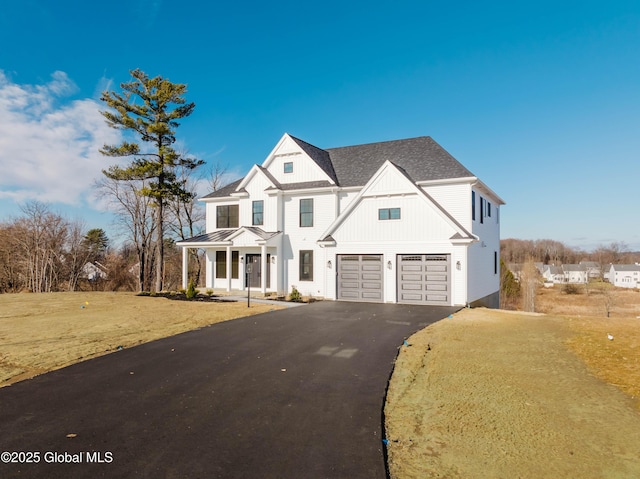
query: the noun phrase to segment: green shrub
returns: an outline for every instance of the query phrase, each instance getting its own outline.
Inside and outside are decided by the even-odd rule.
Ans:
[[[190,280],[186,292],[186,298],[188,299],[192,299],[196,297],[197,295],[197,291],[195,287],[195,284],[193,280]]]
[[[206,295],[210,297],[214,294],[214,291],[211,289],[207,289],[205,292]]]
[[[292,291],[290,295],[290,301],[296,302],[300,302],[302,299],[302,297],[299,291],[294,287],[292,287]]]

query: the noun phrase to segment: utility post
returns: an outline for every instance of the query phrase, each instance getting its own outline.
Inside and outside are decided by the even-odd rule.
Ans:
[[[246,264],[246,274],[247,294],[247,306],[249,309],[250,305],[250,285],[249,276],[252,270],[252,264],[248,262]]]

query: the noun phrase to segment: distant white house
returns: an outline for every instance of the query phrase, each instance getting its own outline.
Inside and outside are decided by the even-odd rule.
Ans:
[[[106,267],[98,262],[88,262],[83,266],[82,271],[81,277],[90,281],[94,281],[100,279],[107,279],[107,274]]]
[[[588,282],[587,270],[585,266],[578,264],[562,264],[562,270],[564,274],[564,282],[572,284],[584,284]]]
[[[588,279],[596,279],[602,277],[602,269],[600,263],[592,261],[580,261],[580,265],[584,266],[586,269]]]
[[[640,288],[640,264],[611,264],[608,275],[609,280],[615,287],[632,288]]]
[[[286,133],[260,165],[254,165],[246,176],[202,198],[206,206],[206,233],[177,243],[183,250],[183,284],[187,282],[187,249],[200,247],[206,251],[206,287],[240,291],[250,287],[265,293],[287,294],[295,288],[302,294],[337,300],[450,305],[481,305],[497,307],[499,303],[500,206],[505,202],[431,138],[425,137],[327,149],[321,149]]]
[[[564,273],[561,267],[553,265],[544,265],[542,275],[546,283],[561,284],[565,282],[564,277],[565,279]]]

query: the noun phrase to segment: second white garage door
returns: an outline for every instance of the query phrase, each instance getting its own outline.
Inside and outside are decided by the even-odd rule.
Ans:
[[[440,255],[424,254],[422,255],[398,255],[398,276],[397,280],[398,290],[398,302],[403,303],[450,305],[450,255]]]
[[[383,260],[382,255],[337,255],[337,268],[338,276],[337,293],[338,299],[354,301],[360,301],[383,302]]]

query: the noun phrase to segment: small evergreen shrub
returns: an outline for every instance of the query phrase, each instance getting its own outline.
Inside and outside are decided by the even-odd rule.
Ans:
[[[302,297],[299,291],[294,287],[292,287],[292,291],[290,295],[290,301],[296,302],[300,302],[302,299]]]
[[[194,284],[193,280],[190,280],[186,292],[186,298],[188,299],[192,299],[196,297],[197,295],[197,291]]]

